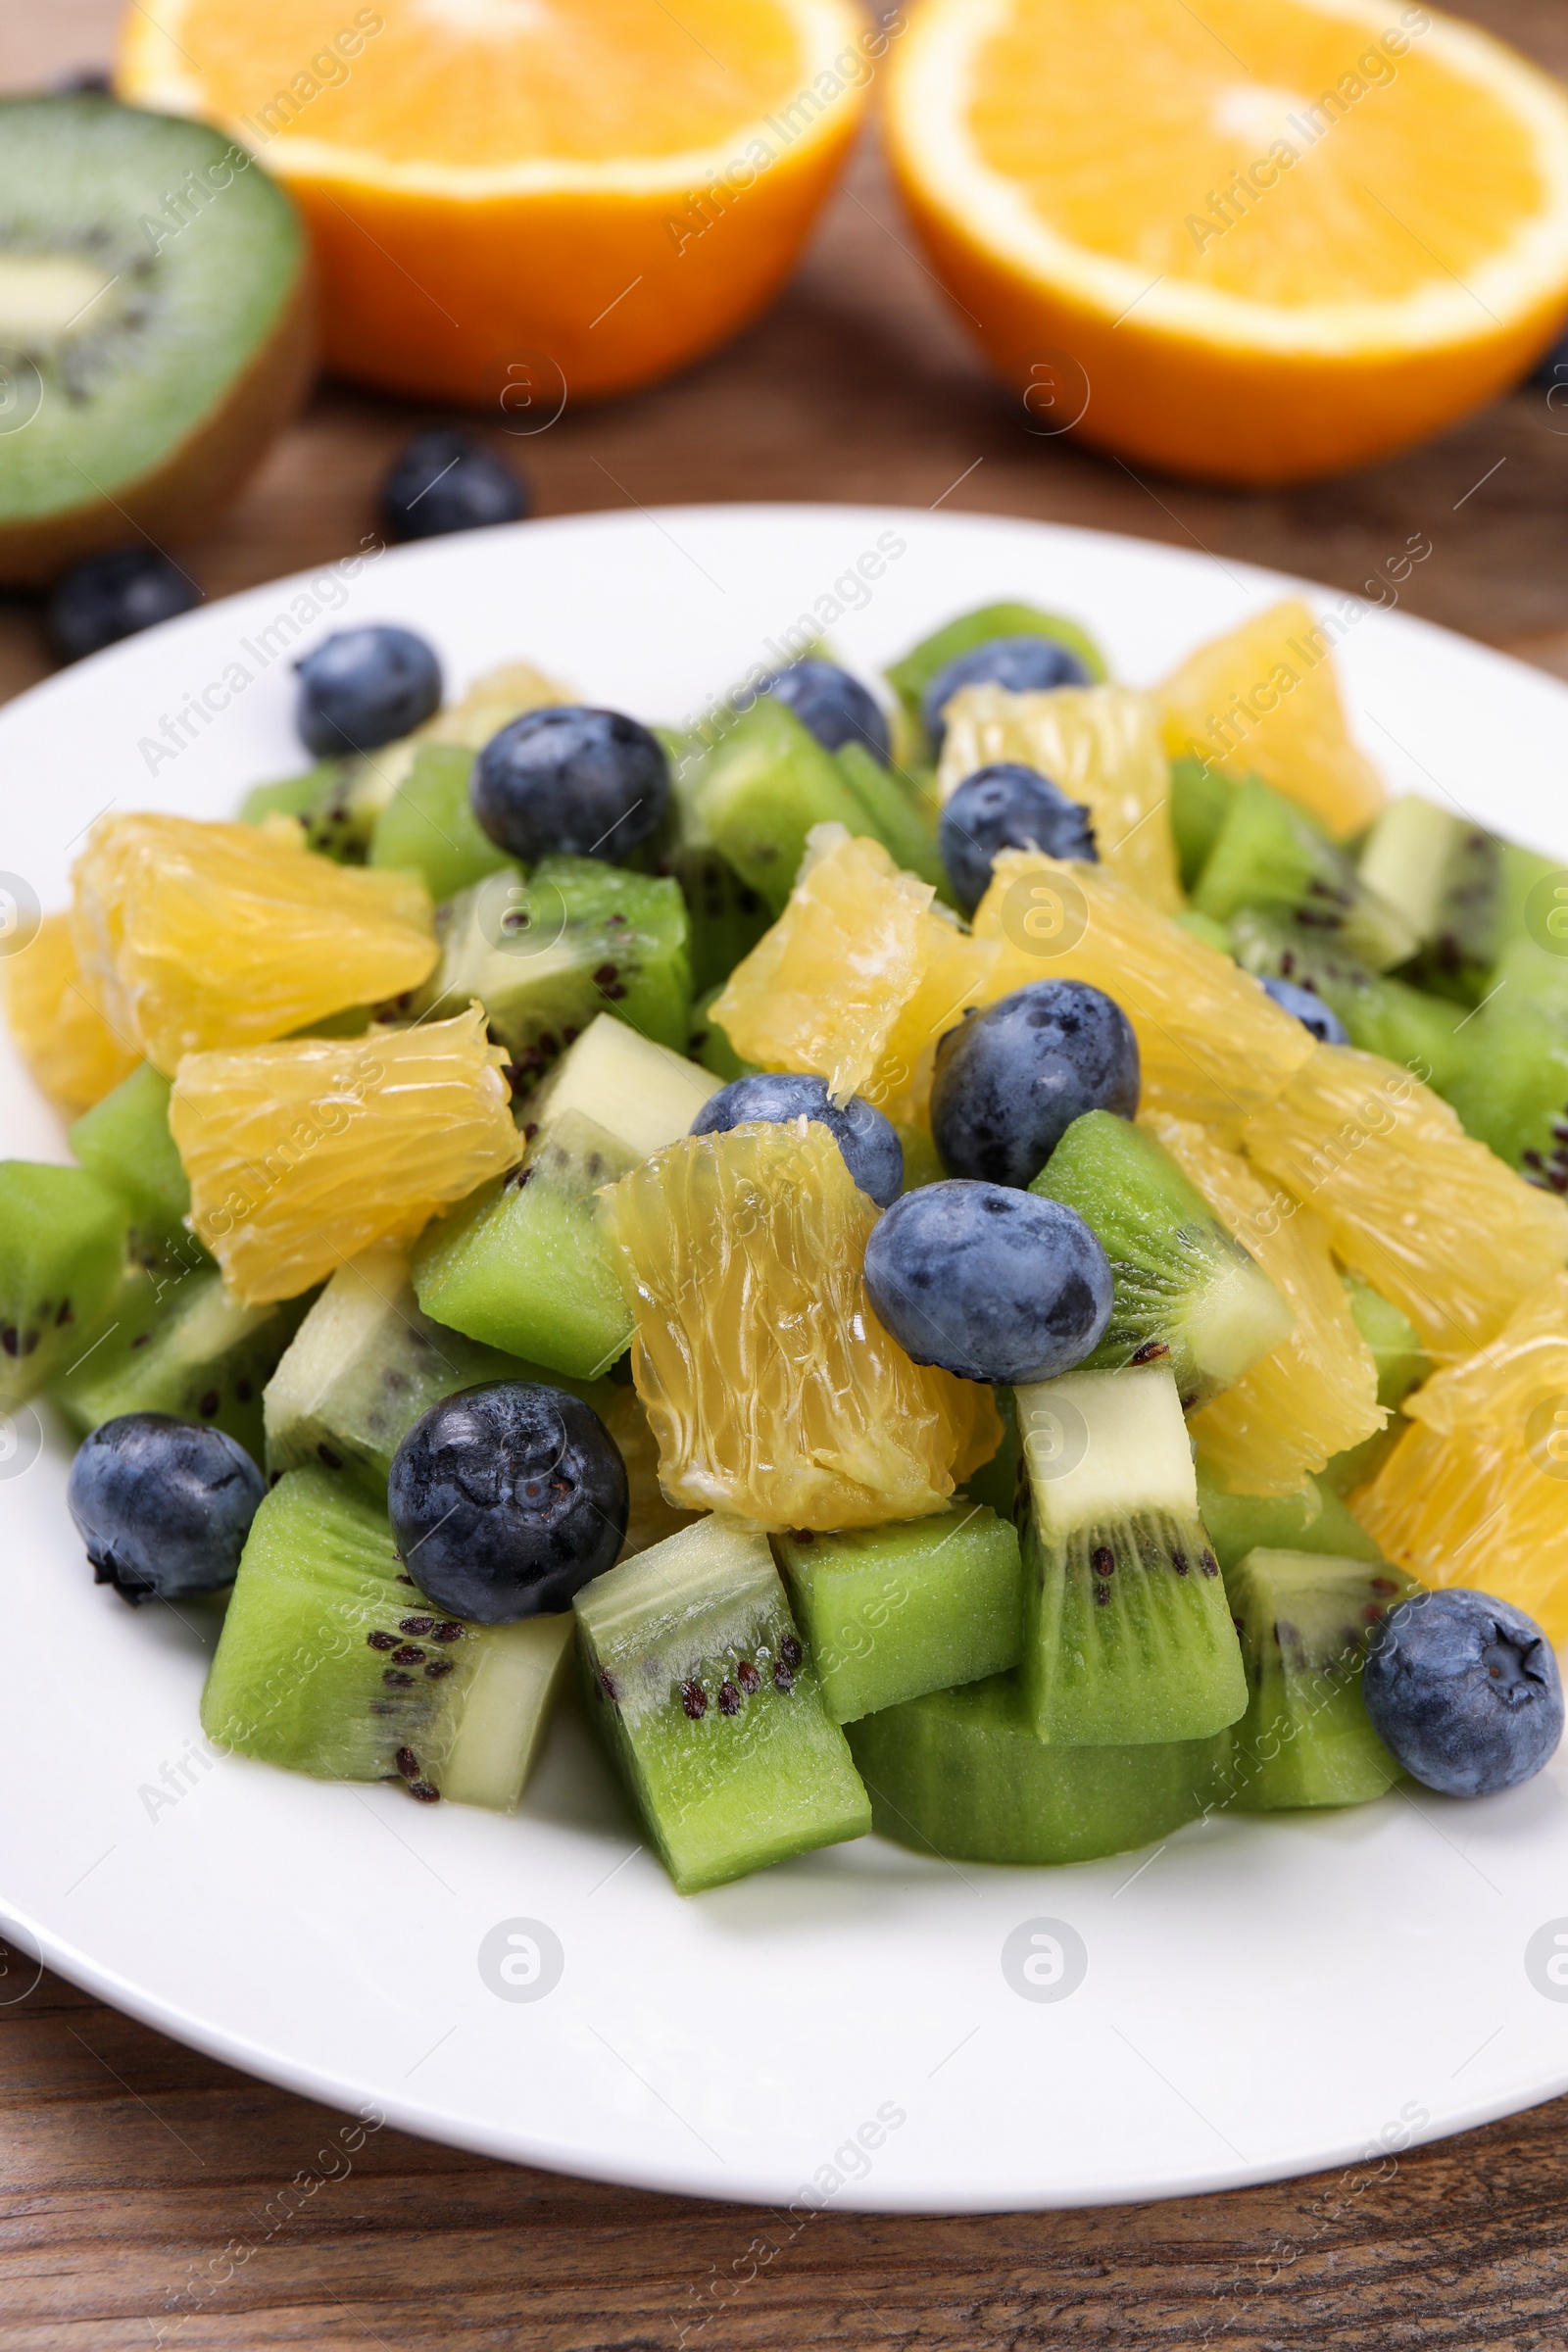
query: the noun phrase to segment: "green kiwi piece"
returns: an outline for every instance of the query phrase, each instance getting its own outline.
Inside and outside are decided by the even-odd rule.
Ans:
[[[842,1732],[826,1712],[809,1652],[799,1635],[765,1537],[715,1517],[704,1519],[592,1581],[575,1599],[591,1711],[641,1810],[652,1839],[680,1893],[694,1893],[816,1847],[862,1836],[870,1829],[870,1808]]]
[[[184,1226],[191,1202],[189,1184],[168,1122],[172,1082],[144,1062],[71,1126],[68,1139],[79,1163],[126,1200],[131,1216],[130,1254],[152,1264],[170,1251],[180,1266],[207,1262],[207,1253]]]
[[[1194,1465],[1176,1386],[1167,1365],[1156,1363],[1111,1371],[1081,1371],[1014,1392],[1027,1487],[1020,1498],[1024,1594],[1023,1695],[1036,1736],[1065,1746],[1115,1746],[1206,1739],[1238,1718],[1247,1703],[1246,1680],[1218,1563],[1199,1510]]]
[[[885,673],[901,704],[914,738],[923,742],[922,704],[927,689],[942,668],[960,656],[1001,637],[1039,635],[1063,645],[1083,662],[1094,682],[1104,682],[1109,672],[1099,646],[1076,622],[1024,603],[1008,601],[988,606],[957,617],[924,639]]]
[[[871,1800],[873,1829],[891,1841],[952,1860],[1044,1867],[1079,1862],[1151,1844],[1205,1811],[1222,1788],[1230,1734],[1174,1742],[1066,1746],[1043,1742],[1036,1735],[1018,1675],[1005,1674],[917,1697],[849,1725],[850,1746]]]
[[[1526,936],[1526,906],[1532,889],[1558,870],[1551,860],[1500,838],[1456,812],[1412,795],[1390,802],[1370,830],[1357,862],[1361,878],[1403,914],[1420,944],[1406,976],[1437,993],[1473,1005],[1489,992],[1494,966],[1509,947]]]
[[[1398,1407],[1412,1389],[1427,1378],[1433,1366],[1413,1323],[1404,1311],[1356,1274],[1345,1273],[1341,1278],[1354,1322],[1375,1360],[1378,1378],[1377,1401],[1389,1411]]]
[[[932,808],[903,771],[884,766],[862,742],[851,740],[834,754],[841,771],[865,812],[860,832],[870,831],[888,850],[897,864],[932,885],[945,904],[956,907],[948,873],[937,846],[936,817]]]
[[[476,996],[485,1005],[491,1036],[513,1055],[514,1096],[525,1097],[597,1013],[612,1008],[619,1020],[679,1054],[690,1031],[691,977],[688,918],[678,884],[579,857],[541,859],[528,879],[511,862],[459,894],[437,911],[442,960],[417,1001],[418,1017],[438,1017],[464,1010]]]
[[[1460,1068],[1444,1091],[1469,1133],[1540,1188],[1568,1195],[1568,964],[1528,940],[1506,950],[1495,968],[1493,993],[1469,1018],[1462,1034]]]
[[[1022,1471],[1014,1395],[1010,1387],[994,1388],[993,1395],[1003,1426],[1003,1439],[993,1458],[973,1472],[958,1493],[969,1502],[984,1505],[1011,1523],[1016,1517]]]
[[[1183,889],[1194,889],[1221,829],[1236,786],[1228,777],[1211,769],[1206,763],[1188,755],[1171,760],[1168,808]]]
[[[368,861],[371,867],[411,869],[421,877],[435,902],[444,902],[509,864],[508,857],[481,830],[472,809],[469,783],[476,753],[463,745],[428,742],[418,746],[411,768],[376,818],[369,838]]]
[[[308,825],[318,808],[324,807],[334,789],[344,762],[329,759],[299,774],[255,785],[244,796],[238,814],[238,821],[259,826],[274,813],[298,817]]]
[[[1416,935],[1396,908],[1385,904],[1358,874],[1353,862],[1299,807],[1253,777],[1236,787],[1191,898],[1198,910],[1227,924],[1242,907],[1283,908],[1300,928],[1327,937],[1369,969],[1380,971],[1403,961],[1416,951]]]
[[[1021,1572],[1018,1540],[1010,1521],[971,1502],[917,1522],[831,1534],[796,1533],[774,1538],[774,1549],[820,1681],[827,1713],[841,1725],[929,1691],[1000,1673],[1017,1664],[1021,1653]]]
[[[0,1410],[9,1410],[47,1385],[82,1350],[118,1295],[125,1261],[129,1222],[125,1200],[85,1169],[15,1160],[0,1161]]]
[[[1446,1093],[1466,1064],[1463,1010],[1453,1002],[1418,989],[1398,976],[1369,971],[1328,935],[1302,927],[1281,909],[1240,908],[1228,925],[1233,953],[1243,967],[1256,975],[1287,979],[1316,995],[1337,1014],[1353,1046],[1411,1069],[1438,1092]]]
[[[1225,1577],[1256,1546],[1331,1554],[1375,1564],[1382,1558],[1377,1546],[1348,1510],[1328,1471],[1307,1480],[1299,1494],[1284,1497],[1261,1497],[1232,1493],[1206,1470],[1200,1454],[1196,1467],[1199,1510]]]
[[[1370,1638],[1389,1610],[1421,1589],[1403,1574],[1386,1564],[1286,1548],[1253,1548],[1226,1578],[1247,1670],[1249,1700],[1246,1713],[1233,1729],[1227,1802],[1241,1812],[1342,1806],[1372,1800],[1401,1777],[1399,1767],[1374,1732],[1361,1696],[1361,1674]]]
[[[720,1083],[711,1074],[603,1014],[567,1052],[527,1110],[528,1152],[520,1168],[481,1191],[426,1230],[412,1254],[413,1283],[425,1315],[485,1344],[580,1379],[599,1378],[629,1345],[633,1319],[612,1255],[599,1226],[594,1196],[651,1154],[688,1133],[693,1119]]]
[[[1282,1343],[1295,1323],[1290,1307],[1249,1252],[1219,1225],[1202,1199],[1153,1137],[1112,1113],[1095,1109],[1072,1123],[1029,1190],[1073,1209],[1091,1226],[1106,1251],[1115,1285],[1110,1324],[1085,1364],[1095,1370],[1160,1360],[1168,1363],[1186,1411],[1207,1402]]]
[[[205,1262],[181,1270],[167,1260],[155,1270],[133,1268],[96,1340],[77,1348],[75,1361],[51,1385],[50,1396],[81,1435],[126,1412],[156,1411],[217,1426],[235,1439],[260,1465],[264,1450],[263,1394],[311,1302],[309,1297],[276,1304],[245,1305],[226,1293],[219,1273]]]
[[[1178,911],[1171,919],[1200,943],[1229,958],[1233,956],[1233,947],[1229,926],[1189,906]]]
[[[811,828],[822,822],[839,822],[855,835],[864,835],[870,827],[866,809],[834,755],[825,750],[781,701],[761,694],[697,765],[690,786],[695,812],[706,835],[734,869],[761,898],[773,917],[781,913],[788,902]]]
[[[723,992],[725,983],[721,981],[704,995],[693,1007],[692,1030],[688,1042],[688,1054],[721,1083],[725,1084],[757,1072],[759,1065],[752,1064],[737,1054],[724,1027],[711,1017],[710,1006]]]
[[[88,554],[142,537],[161,545],[210,525],[307,392],[315,354],[307,238],[294,202],[246,151],[207,125],[121,106],[104,96],[11,96],[0,107],[0,334],[26,414],[12,416],[0,467],[0,581],[44,582]]]
[[[388,1521],[371,1503],[320,1470],[304,1468],[287,1473],[264,1499],[252,1526],[202,1699],[201,1728],[216,1745],[319,1778],[354,1782],[401,1780],[423,1801],[445,1797],[510,1813],[518,1800],[566,1673],[573,1625],[568,1612],[487,1629],[453,1619],[425,1599],[403,1568]]]

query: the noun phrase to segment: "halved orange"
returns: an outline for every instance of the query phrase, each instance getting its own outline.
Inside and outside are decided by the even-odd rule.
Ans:
[[[1550,79],[1473,26],[1392,0],[926,0],[896,51],[889,128],[898,180],[940,274],[995,364],[1021,388],[1034,429],[1074,423],[1084,438],[1181,473],[1256,484],[1310,478],[1416,441],[1512,382],[1568,314],[1568,100]]]
[[[844,0],[395,0],[356,10],[341,0],[269,0],[265,8],[237,8],[231,0],[151,0],[126,11],[116,86],[132,103],[217,122],[286,182],[310,219],[324,282],[325,358],[338,372],[405,392],[489,407],[510,430],[546,425],[564,402],[653,381],[739,329],[781,284],[849,147],[888,36]]]

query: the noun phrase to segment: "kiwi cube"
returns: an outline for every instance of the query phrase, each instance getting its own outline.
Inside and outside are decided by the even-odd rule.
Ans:
[[[1093,1370],[1160,1360],[1173,1372],[1184,1410],[1194,1410],[1226,1389],[1288,1337],[1295,1319],[1283,1297],[1247,1250],[1220,1225],[1195,1188],[1152,1135],[1108,1111],[1093,1110],[1074,1120],[1029,1190],[1073,1209],[1089,1224],[1105,1250],[1114,1282],[1112,1312],[1104,1334],[1085,1363]]]
[[[1377,1402],[1391,1411],[1402,1404],[1409,1392],[1427,1378],[1433,1366],[1414,1324],[1405,1312],[1357,1274],[1346,1273],[1341,1277],[1357,1330],[1374,1356],[1378,1378]]]
[[[833,1721],[843,1724],[921,1694],[1002,1672],[1019,1663],[1022,1643],[1021,1565],[1015,1529],[992,1510],[970,1503],[917,1522],[831,1534],[796,1533],[775,1538],[774,1546]]]
[[[610,1010],[634,1030],[680,1053],[690,1028],[691,980],[686,910],[678,884],[577,857],[542,859],[527,879],[511,863],[459,894],[439,911],[442,958],[419,1003],[421,1018],[463,1011],[475,997],[484,1004],[491,1034],[513,1056],[514,1093],[526,1094],[599,1012]]]
[[[1195,887],[1221,829],[1236,785],[1228,777],[1210,768],[1204,761],[1184,755],[1171,760],[1168,808],[1183,888],[1190,892]]]
[[[476,753],[462,745],[427,742],[418,746],[409,771],[375,820],[368,844],[368,861],[371,867],[411,870],[421,876],[434,902],[443,903],[508,865],[511,860],[480,828],[472,809],[468,785]]]
[[[324,805],[336,785],[342,761],[325,760],[297,775],[256,785],[248,791],[240,807],[239,821],[259,826],[273,814],[295,816],[307,823],[316,809]]]
[[[1409,973],[1421,986],[1467,1004],[1476,1004],[1489,991],[1494,966],[1511,946],[1526,938],[1526,908],[1531,890],[1557,870],[1554,861],[1508,842],[1415,795],[1390,802],[1369,832],[1357,862],[1361,880],[1401,912],[1421,944]]]
[[[869,1794],[875,1832],[900,1844],[953,1860],[1039,1867],[1085,1861],[1150,1844],[1204,1812],[1223,1791],[1230,1735],[1130,1745],[1067,1746],[1040,1740],[1018,1675],[1008,1674],[919,1696],[849,1725],[849,1744]]]
[[[130,1241],[132,1254],[161,1255],[172,1242],[182,1264],[205,1262],[206,1253],[184,1225],[190,1206],[190,1185],[169,1125],[172,1081],[144,1062],[71,1126],[68,1139],[79,1163],[125,1200],[133,1219]]]
[[[155,1269],[132,1268],[101,1333],[51,1387],[50,1394],[73,1426],[84,1435],[108,1420],[132,1411],[158,1411],[221,1428],[261,1463],[264,1450],[263,1395],[310,1303],[309,1297],[276,1304],[246,1305],[227,1293],[217,1270],[204,1265],[181,1271],[165,1262]]]
[[[592,1581],[575,1599],[592,1713],[641,1810],[652,1840],[682,1894],[717,1886],[804,1851],[861,1836],[870,1829],[870,1809],[843,1733],[826,1712],[809,1653],[800,1637],[765,1537],[715,1517],[704,1519]]]
[[[940,900],[956,906],[946,866],[937,846],[935,810],[901,771],[883,765],[862,742],[850,740],[836,752],[837,764],[864,812],[858,831],[878,838],[901,868],[910,871],[935,888]]]
[[[1399,1768],[1373,1729],[1362,1699],[1361,1679],[1368,1642],[1388,1611],[1421,1588],[1390,1565],[1286,1548],[1257,1547],[1247,1554],[1227,1580],[1247,1671],[1250,1703],[1232,1735],[1230,1804],[1247,1811],[1349,1805],[1378,1797],[1400,1777]]]
[[[326,1780],[401,1780],[425,1802],[440,1795],[505,1812],[516,1805],[563,1683],[572,1632],[569,1613],[488,1629],[455,1620],[426,1600],[404,1571],[389,1523],[371,1503],[320,1470],[304,1468],[287,1473],[263,1501],[252,1526],[202,1699],[201,1726],[215,1745]]]
[[[770,906],[713,845],[688,841],[671,850],[666,863],[681,891],[688,913],[693,991],[699,999],[710,999],[720,991],[732,970],[756,946],[773,919]]]
[[[413,1277],[420,1307],[432,1319],[495,1348],[580,1379],[596,1379],[626,1349],[634,1320],[612,1252],[600,1230],[594,1195],[656,1152],[688,1133],[696,1113],[720,1083],[712,1074],[603,1014],[567,1052],[528,1110],[528,1153],[520,1169],[487,1187],[427,1230],[413,1253]]]
[[[44,1387],[79,1354],[119,1291],[126,1252],[129,1219],[124,1199],[85,1169],[15,1160],[0,1161],[0,1410],[9,1410]]]
[[[964,654],[998,638],[1038,634],[1063,645],[1083,662],[1093,682],[1103,682],[1109,673],[1099,645],[1076,622],[1024,603],[1008,601],[984,607],[954,619],[923,640],[885,673],[899,699],[911,733],[922,734],[922,704],[927,689],[942,668]]]
[[[787,905],[811,828],[822,822],[840,822],[855,836],[871,830],[864,808],[834,755],[820,746],[793,712],[773,696],[761,695],[702,761],[693,780],[694,808],[709,838],[776,917]]]
[[[1227,923],[1241,907],[1283,907],[1304,928],[1327,935],[1372,970],[1382,970],[1405,960],[1417,948],[1416,934],[1397,909],[1384,902],[1359,875],[1350,858],[1298,806],[1254,777],[1235,788],[1192,897],[1198,910]]]
[[[1568,1011],[1562,968],[1551,955],[1528,943],[1507,951],[1496,967],[1497,991],[1468,1021],[1461,1036],[1459,1068],[1443,1090],[1469,1133],[1540,1189],[1568,1194]]]
[[[1014,1392],[1027,1485],[1022,1523],[1024,1627],[1020,1685],[1038,1737],[1065,1745],[1127,1745],[1206,1739],[1238,1718],[1247,1704],[1246,1676],[1217,1560],[1199,1511],[1194,1464],[1176,1387],[1168,1366],[1156,1363],[1111,1371],[1081,1371]]]
[[[1348,1557],[1373,1565],[1381,1560],[1378,1547],[1347,1508],[1328,1469],[1315,1479],[1309,1476],[1298,1494],[1283,1497],[1264,1497],[1233,1493],[1207,1473],[1200,1455],[1195,1468],[1200,1513],[1224,1576],[1228,1578],[1248,1552],[1258,1546]]]

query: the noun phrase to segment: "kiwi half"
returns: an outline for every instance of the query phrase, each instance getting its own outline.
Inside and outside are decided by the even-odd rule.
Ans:
[[[77,559],[144,533],[157,541],[209,525],[306,393],[315,358],[308,242],[294,203],[244,151],[208,126],[129,109],[95,94],[0,100],[0,356],[10,400],[0,419],[0,581],[45,582]]]

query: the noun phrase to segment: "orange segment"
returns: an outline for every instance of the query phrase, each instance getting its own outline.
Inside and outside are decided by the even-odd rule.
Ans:
[[[737,329],[781,283],[854,136],[878,61],[889,41],[841,0],[414,0],[354,12],[331,0],[270,0],[266,9],[237,9],[230,0],[161,0],[125,14],[117,86],[133,103],[213,120],[257,153],[296,195],[310,219],[326,290],[322,316],[328,365],[359,378],[496,408],[498,420],[526,431],[549,421],[561,403],[653,379]]]
[[[179,1062],[171,1102],[170,1125],[191,1184],[193,1229],[218,1260],[230,1290],[246,1303],[296,1297],[378,1240],[413,1237],[436,1210],[517,1163],[522,1145],[511,1115],[504,1051],[487,1043],[481,1005],[451,1019],[346,1040],[299,1039],[240,1051],[189,1054]]]
[[[1121,1004],[1137,1035],[1142,1064],[1144,1103],[1151,1110],[1223,1127],[1271,1102],[1315,1050],[1308,1034],[1233,962],[1155,910],[1102,866],[1057,861],[1035,852],[1004,851],[995,860],[992,883],[974,918],[977,939],[999,943],[1000,955],[987,983],[986,1003],[1039,980],[1073,977],[1100,988]]]
[[[804,865],[784,912],[733,973],[710,1009],[742,1057],[766,1068],[817,1073],[841,1102],[859,1090],[882,1060],[901,1012],[918,986],[932,887],[897,867],[882,845],[828,825],[812,829]]]
[[[1484,1146],[1466,1137],[1453,1110],[1408,1073],[1375,1054],[1320,1046],[1276,1102],[1248,1122],[1244,1144],[1252,1161],[1321,1218],[1341,1260],[1404,1310],[1434,1357],[1447,1361],[1467,1354],[1494,1337],[1524,1298],[1568,1257],[1568,1204],[1523,1181]]]
[[[1568,1273],[1559,1272],[1527,1298],[1489,1347],[1431,1379],[1403,1407],[1414,1423],[1352,1506],[1388,1558],[1429,1584],[1472,1586],[1511,1601],[1536,1618],[1555,1643],[1568,1639]]]
[[[863,1249],[878,1212],[856,1186],[828,1130],[805,1119],[682,1140],[599,1196],[636,1319],[632,1372],[660,1444],[662,1484],[671,1504],[725,1512],[769,1528],[834,1529],[916,1518],[942,1509],[957,1482],[994,1454],[1002,1435],[990,1390],[912,1363],[877,1321],[862,1285]]]
[[[377,1003],[417,988],[438,959],[428,894],[415,876],[340,866],[305,851],[297,826],[256,827],[143,814],[103,819],[74,868],[73,937],[83,973],[110,1022],[168,1076],[190,1051],[274,1039],[355,1005]]]
[[[1023,389],[1031,423],[1078,424],[1083,437],[1180,471],[1252,483],[1311,477],[1417,440],[1513,381],[1557,326],[1568,298],[1568,106],[1554,83],[1501,44],[1438,13],[1334,0],[926,0],[896,54],[889,125],[896,174],[940,273],[997,366]]]
[[[1337,839],[1362,831],[1375,818],[1387,796],[1376,768],[1350,738],[1331,657],[1333,645],[1346,632],[1343,619],[1329,614],[1320,625],[1302,600],[1285,600],[1226,635],[1201,646],[1158,690],[1166,748],[1172,758],[1190,756],[1237,782],[1253,773],[1300,805]]]
[[[1297,1320],[1287,1340],[1197,1416],[1190,1425],[1201,1456],[1222,1483],[1236,1493],[1279,1496],[1296,1494],[1329,1459],[1382,1430],[1386,1417],[1377,1400],[1377,1366],[1351,1316],[1324,1225],[1308,1209],[1280,1201],[1241,1155],[1226,1149],[1210,1132],[1182,1121],[1146,1115],[1144,1120],[1230,1233],[1248,1250],[1284,1296]]]
[[[27,947],[7,956],[0,965],[6,1014],[16,1045],[36,1083],[63,1113],[72,1118],[92,1106],[136,1066],[142,1055],[131,1041],[109,1025],[83,984],[73,942],[70,914],[59,912],[45,916]]]
[[[1169,765],[1160,738],[1159,711],[1151,697],[1126,687],[1106,685],[1019,695],[989,684],[962,690],[948,706],[939,780],[944,801],[980,766],[1013,760],[1036,768],[1091,811],[1100,860],[1112,873],[1161,911],[1176,912],[1184,905],[1169,815]]]

